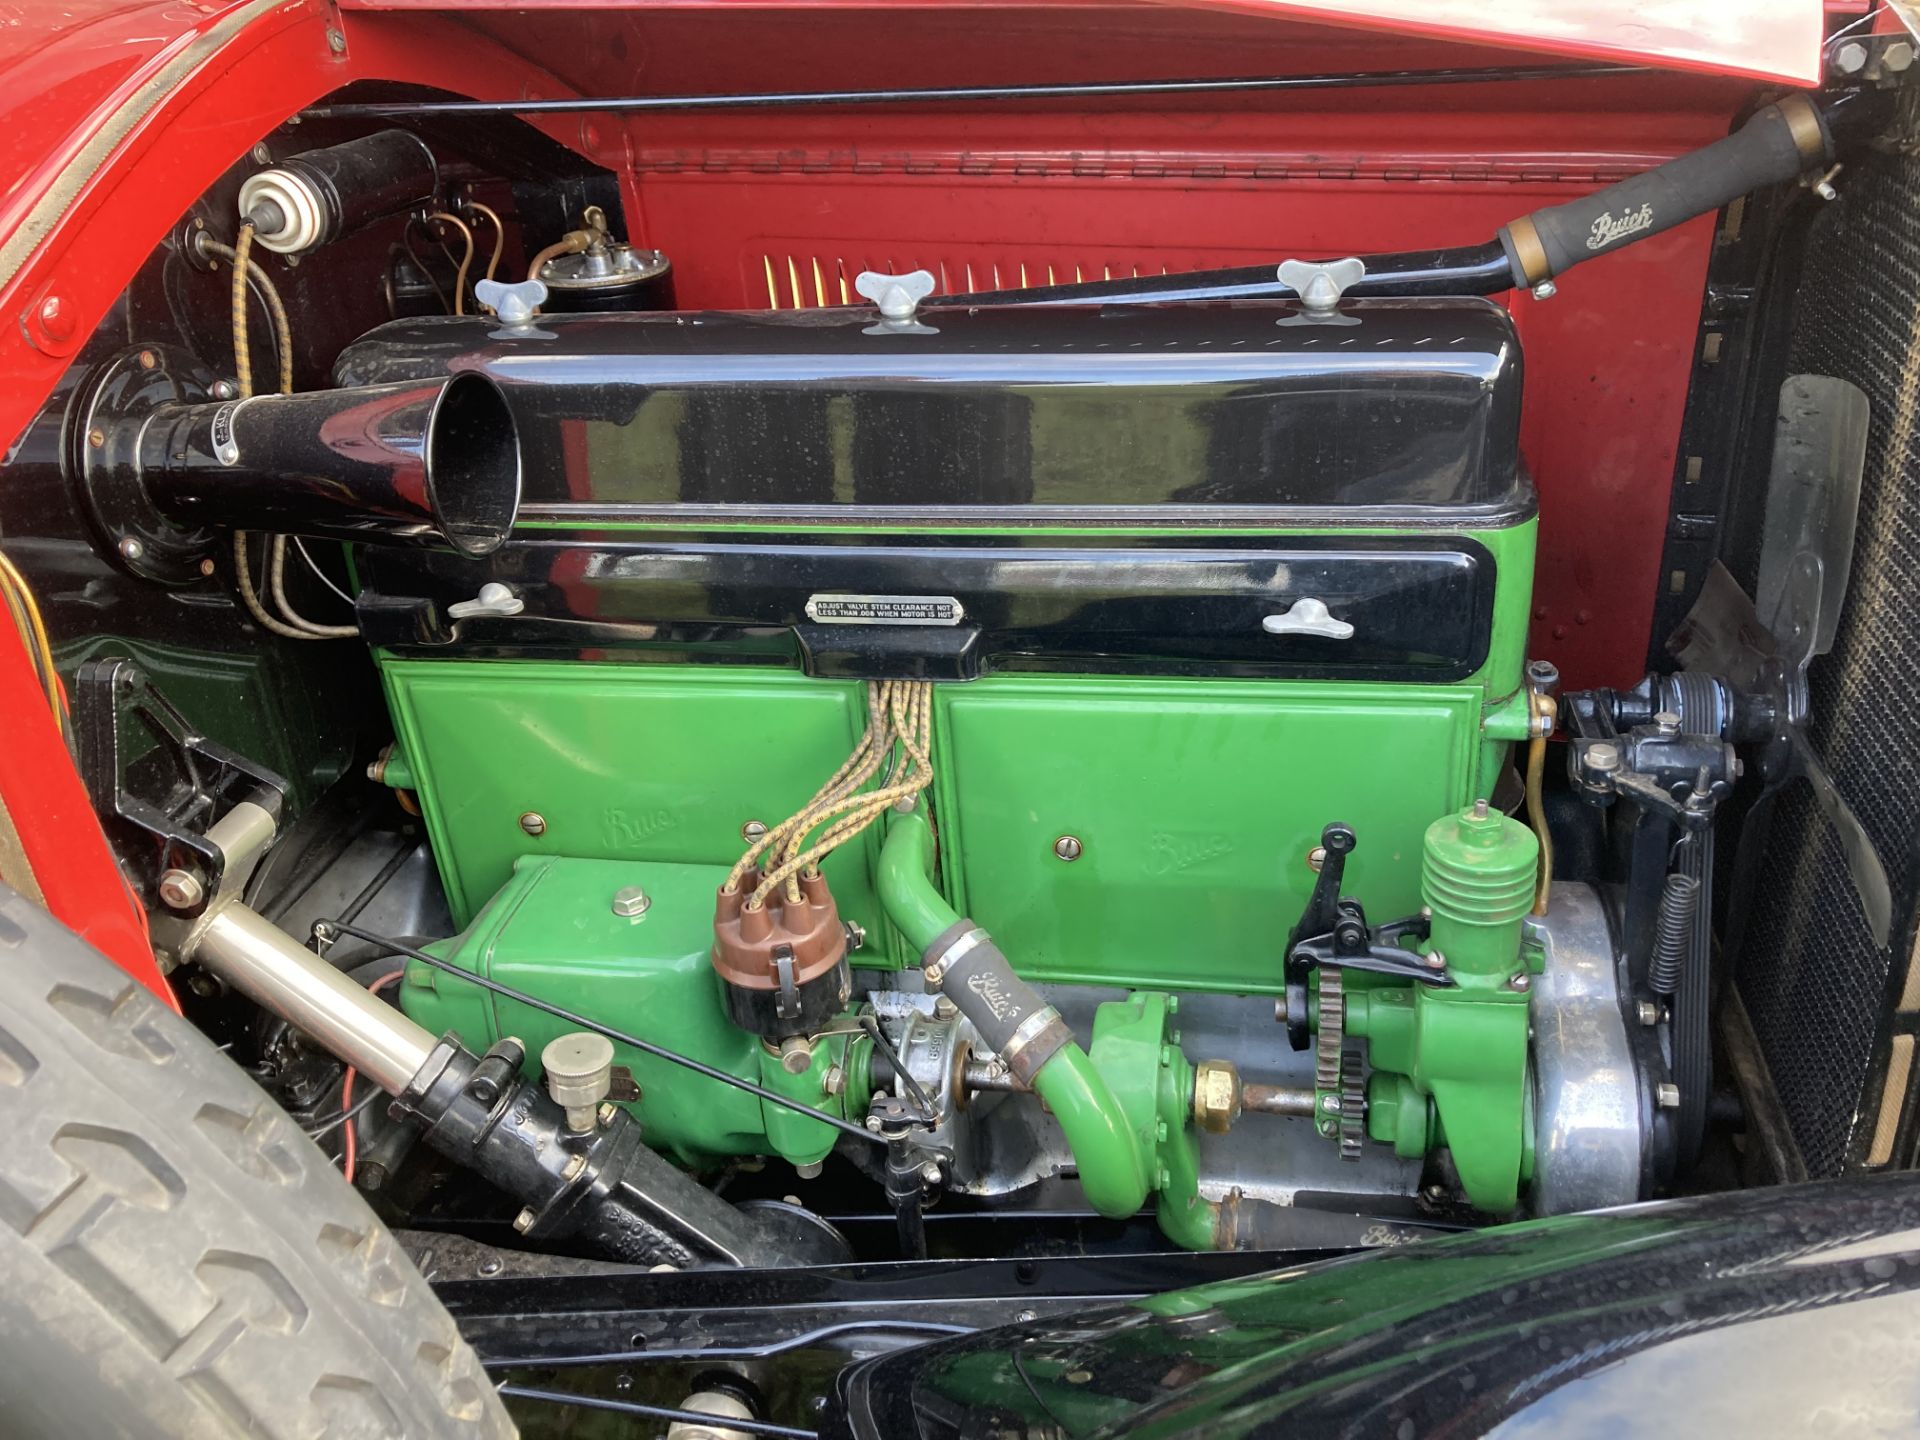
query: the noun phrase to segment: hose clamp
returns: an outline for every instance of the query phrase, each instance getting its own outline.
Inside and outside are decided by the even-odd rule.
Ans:
[[[1828,138],[1817,107],[1805,95],[1789,95],[1777,102],[1776,106],[1787,126],[1790,137],[1803,159],[1809,166],[1824,163],[1829,156]]]
[[[950,968],[972,951],[988,941],[990,937],[983,928],[975,927],[961,934],[938,955],[926,961],[924,968],[924,976],[927,986],[935,988],[939,986]]]
[[[1047,1004],[1031,1013],[1017,1028],[1000,1051],[1001,1058],[1015,1079],[1030,1086],[1036,1074],[1072,1037],[1064,1019],[1054,1005]]]

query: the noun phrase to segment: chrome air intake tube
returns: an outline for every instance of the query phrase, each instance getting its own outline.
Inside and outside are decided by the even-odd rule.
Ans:
[[[510,532],[519,504],[521,468],[515,424],[498,387],[481,375],[458,374],[446,379],[161,408],[143,421],[134,461],[149,496],[159,512],[185,525],[217,525],[381,543],[447,547],[475,557],[497,549]]]
[[[220,384],[195,357],[177,347],[157,345],[128,350],[95,372],[83,389],[70,428],[69,465],[104,546],[138,575],[170,584],[196,580],[227,529],[314,536],[371,544],[449,549],[469,557],[490,554],[510,535],[522,499],[523,463],[517,424],[497,383],[481,374],[465,373],[295,394],[219,400]]]

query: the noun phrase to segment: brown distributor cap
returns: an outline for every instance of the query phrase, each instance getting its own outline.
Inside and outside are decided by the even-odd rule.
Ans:
[[[781,987],[779,959],[791,959],[791,985],[799,987],[832,971],[846,957],[846,932],[824,877],[816,873],[800,877],[801,901],[790,902],[784,885],[777,887],[760,909],[748,909],[745,902],[763,878],[757,867],[748,871],[734,890],[722,888],[717,895],[712,956],[714,968],[728,985],[751,990],[775,991]]]

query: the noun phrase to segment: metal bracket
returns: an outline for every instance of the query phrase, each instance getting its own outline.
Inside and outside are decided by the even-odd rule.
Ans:
[[[801,1002],[798,993],[795,964],[792,947],[786,944],[780,944],[773,947],[772,956],[777,982],[778,991],[775,1007],[776,1017],[783,1020],[796,1019],[801,1013]]]
[[[275,819],[283,808],[288,782],[200,733],[153,685],[145,673],[129,658],[111,658],[84,663],[75,673],[73,711],[80,773],[109,833],[143,886],[174,870],[192,876],[200,892],[168,908],[191,911],[219,892],[230,859],[211,831],[217,821],[248,800]]]
[[[1439,955],[1423,956],[1398,944],[1404,937],[1425,937],[1429,923],[1424,916],[1408,917],[1375,927],[1369,926],[1361,902],[1342,896],[1345,858],[1357,847],[1357,837],[1350,827],[1336,822],[1323,829],[1321,864],[1316,884],[1301,918],[1289,936],[1283,964],[1287,998],[1286,1015],[1291,1048],[1304,1051],[1311,1042],[1306,978],[1314,968],[1366,970],[1437,986],[1451,986],[1455,983]]]

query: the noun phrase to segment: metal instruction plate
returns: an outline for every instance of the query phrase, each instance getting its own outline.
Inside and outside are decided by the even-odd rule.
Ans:
[[[810,620],[824,624],[935,626],[955,626],[964,619],[965,611],[957,598],[950,596],[929,596],[831,593],[811,595],[805,603],[805,613]]]

